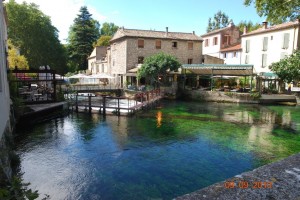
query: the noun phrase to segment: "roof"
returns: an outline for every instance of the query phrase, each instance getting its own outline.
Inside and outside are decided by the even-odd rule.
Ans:
[[[201,37],[204,37],[216,34],[228,29],[234,28],[237,27],[233,24],[229,24],[228,26],[223,28],[212,31],[205,34],[201,35]]]
[[[199,36],[193,33],[187,33],[173,32],[159,31],[147,30],[127,29],[123,28],[119,28],[117,32],[114,35],[110,42],[126,37],[133,37],[144,38],[163,39],[179,40],[198,41],[203,41],[203,39]]]
[[[220,50],[220,52],[225,52],[238,51],[242,49],[241,46],[241,44],[236,44],[238,45],[231,46]]]
[[[272,26],[267,27],[266,29],[263,27],[262,27],[258,29],[242,35],[242,37],[258,34],[262,34],[268,32],[276,31],[290,28],[295,27],[300,25],[299,21],[298,20],[294,22],[289,22],[285,23]]]
[[[238,76],[249,76],[253,75],[253,65],[237,65],[217,64],[194,64],[188,65],[190,64],[185,64],[181,66],[183,67],[181,68],[186,69],[192,72],[193,73],[201,75],[219,75]]]

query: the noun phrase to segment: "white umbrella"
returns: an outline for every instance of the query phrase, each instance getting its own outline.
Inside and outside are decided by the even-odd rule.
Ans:
[[[78,74],[68,77],[69,79],[72,78],[79,78],[77,79],[84,78],[91,78],[91,77],[84,74]]]
[[[95,74],[91,76],[90,77],[90,78],[105,79],[106,78],[107,79],[111,79],[115,78],[115,77],[105,74]]]

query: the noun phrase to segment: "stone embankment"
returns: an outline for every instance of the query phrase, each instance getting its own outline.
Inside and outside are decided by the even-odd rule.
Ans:
[[[300,200],[300,153],[277,162],[260,167],[252,171],[243,173],[234,177],[207,187],[189,194],[176,198],[176,200],[196,200],[203,199],[212,200],[216,199],[221,200],[255,200],[259,199],[280,200]]]

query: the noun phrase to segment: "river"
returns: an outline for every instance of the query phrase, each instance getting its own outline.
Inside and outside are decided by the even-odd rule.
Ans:
[[[20,170],[23,174],[24,181],[31,183],[30,188],[38,190],[42,198],[44,193],[50,195],[51,199],[83,199],[170,199],[196,190],[241,173],[281,159],[293,154],[300,152],[300,107],[278,106],[268,106],[237,104],[207,103],[172,101],[163,101],[157,108],[140,113],[132,117],[102,116],[95,114],[72,114],[29,127],[24,127],[17,130],[16,145],[16,151],[20,158]]]

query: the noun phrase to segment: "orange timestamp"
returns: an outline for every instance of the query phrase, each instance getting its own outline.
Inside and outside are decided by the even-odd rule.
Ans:
[[[224,183],[224,187],[227,189],[239,188],[244,189],[250,188],[255,189],[271,189],[273,186],[273,182],[268,182],[258,181],[250,182],[250,183],[247,181],[240,181],[236,183],[233,181],[228,181]]]

